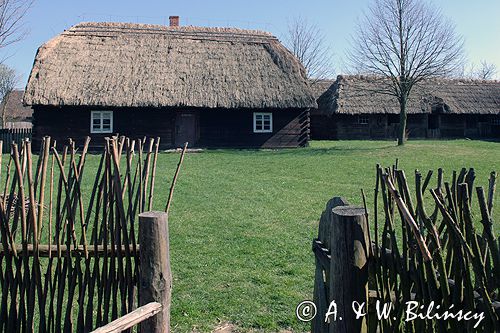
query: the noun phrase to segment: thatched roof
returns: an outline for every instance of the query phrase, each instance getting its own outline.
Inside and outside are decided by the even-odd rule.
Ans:
[[[309,84],[314,96],[317,100],[323,95],[327,93],[328,90],[332,85],[335,81],[336,80],[330,79],[323,79],[319,80],[313,79],[309,79]]]
[[[130,107],[161,107],[184,106],[210,108],[303,108],[316,107],[316,103],[305,77],[305,70],[298,60],[272,35],[265,32],[227,28],[175,27],[153,25],[115,23],[81,23],[62,33],[39,48],[26,89],[25,102],[30,105],[56,105]]]
[[[1,116],[4,123],[4,127],[8,127],[7,124],[17,123],[21,123],[26,124],[22,127],[31,127],[32,113],[33,112],[31,108],[23,105],[23,97],[24,91],[20,90],[13,90],[5,96],[5,98],[1,101],[0,108]]]
[[[407,109],[407,113],[428,113],[438,110],[445,113],[462,114],[500,114],[500,82],[496,81],[472,80],[448,80],[441,79],[426,82],[415,87],[412,91]],[[367,76],[338,76],[336,81],[331,84],[318,98],[318,110],[314,111],[314,114],[330,115],[335,114],[371,114],[384,113],[395,114],[399,113],[399,104],[394,96],[378,93],[381,89],[381,79]]]

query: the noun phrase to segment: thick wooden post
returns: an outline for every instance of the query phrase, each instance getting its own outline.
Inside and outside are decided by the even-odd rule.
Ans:
[[[141,332],[162,333],[169,333],[170,315],[171,289],[172,284],[170,264],[169,249],[168,218],[165,212],[152,212],[147,212],[139,214],[139,228],[140,262],[141,268],[140,272],[139,299],[139,306],[145,305],[151,302],[159,302],[162,306],[162,311],[140,324]]]
[[[368,313],[368,254],[369,239],[367,221],[364,208],[349,206],[338,206],[331,211],[332,217],[330,245],[331,252],[330,275],[330,301],[335,301],[337,308],[337,317],[334,321],[334,315],[330,316],[330,332],[352,333],[367,332],[367,316],[357,319],[353,307],[353,302],[357,302],[359,308],[364,302],[363,313]]]
[[[323,251],[323,250],[314,245],[318,240],[321,244],[322,248],[330,249],[330,239],[332,220],[332,211],[335,207],[348,205],[347,199],[340,197],[334,197],[327,202],[325,211],[322,213],[319,224],[318,238],[313,240],[313,250],[315,254],[316,269],[315,270],[315,279],[313,301],[317,308],[317,314],[311,322],[311,333],[321,333],[328,332],[328,324],[325,320],[325,315],[329,305],[330,276],[329,265],[330,260],[326,261],[329,263],[322,263],[320,257],[326,258],[316,251]]]

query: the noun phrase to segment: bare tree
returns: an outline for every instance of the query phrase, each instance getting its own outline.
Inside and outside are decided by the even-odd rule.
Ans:
[[[407,103],[413,87],[422,81],[437,77],[446,76],[459,69],[463,61],[463,39],[455,33],[454,25],[445,18],[439,10],[422,0],[374,0],[373,4],[358,26],[356,35],[353,39],[353,48],[349,55],[349,59],[354,69],[364,74],[373,75],[380,78],[380,89],[376,92],[395,96],[400,106],[400,118],[398,138],[398,145],[403,145],[405,141],[407,114]]]
[[[309,23],[306,18],[296,17],[288,21],[288,27],[284,42],[288,49],[299,59],[306,69],[308,77],[314,80],[329,78],[333,75],[334,71],[332,63],[332,53],[325,36],[323,32],[314,24]]]
[[[495,79],[497,72],[497,66],[493,63],[488,63],[486,60],[482,60],[479,65],[472,63],[468,63],[464,64],[458,73],[457,72],[456,78],[461,79],[478,80],[491,80]]]
[[[5,123],[5,110],[7,102],[5,99],[8,95],[15,87],[19,80],[19,78],[15,70],[3,64],[0,64],[0,93],[1,111],[0,109],[1,114],[2,128],[4,127]]]
[[[23,39],[26,35],[28,31],[22,21],[34,0],[0,0],[0,49],[4,48]]]
[[[486,80],[492,80],[496,76],[497,70],[496,65],[492,63],[488,63],[488,62],[484,60],[480,62],[480,67],[476,70],[472,70],[472,77],[477,79]]]

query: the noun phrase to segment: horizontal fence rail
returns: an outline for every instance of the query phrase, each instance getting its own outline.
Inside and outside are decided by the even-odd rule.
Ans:
[[[145,320],[155,315],[161,311],[162,307],[160,303],[156,302],[152,302],[140,307],[128,314],[124,316],[119,318],[108,324],[91,332],[94,333],[116,333],[121,332],[127,329],[139,324]]]

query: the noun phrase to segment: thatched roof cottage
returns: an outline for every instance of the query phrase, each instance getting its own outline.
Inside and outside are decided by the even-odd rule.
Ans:
[[[441,80],[429,81],[414,88],[408,104],[408,133],[410,137],[423,138],[438,138],[442,137],[457,138],[463,137],[476,138],[500,138],[500,82],[479,80]],[[379,93],[381,89],[380,78],[361,76],[338,76],[335,81],[323,81],[312,85],[319,107],[311,112],[311,135],[313,139],[343,139],[396,138],[399,123],[399,104],[393,96]]]
[[[306,79],[303,66],[275,37],[266,32],[224,28],[183,27],[176,25],[177,20],[174,16],[170,26],[116,23],[80,23],[39,47],[25,93],[25,103],[32,105],[34,112],[34,142],[47,134],[60,140],[70,136],[79,141],[89,134],[94,144],[103,144],[103,138],[116,133],[133,137],[160,136],[163,147],[180,146],[187,140],[191,146],[234,147],[293,147],[306,145],[309,133],[309,109],[317,106]]]

